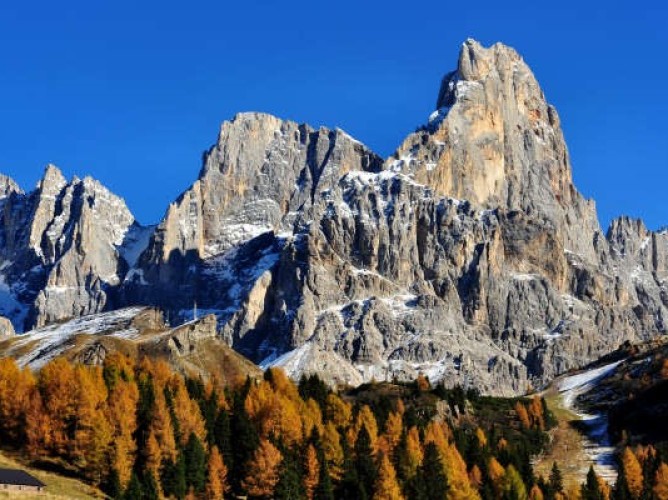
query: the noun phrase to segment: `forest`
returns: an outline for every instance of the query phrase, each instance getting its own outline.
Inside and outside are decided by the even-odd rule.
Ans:
[[[625,448],[620,458],[620,479],[613,489],[590,470],[582,487],[565,492],[559,465],[555,463],[549,477],[535,477],[530,459],[549,445],[549,430],[556,424],[542,397],[509,399],[480,396],[475,390],[431,385],[422,375],[414,383],[370,383],[355,389],[333,391],[315,376],[303,377],[297,385],[279,369],[268,369],[261,380],[247,378],[227,386],[175,373],[166,363],[145,358],[138,362],[119,354],[109,354],[102,366],[87,366],[56,358],[36,373],[18,367],[12,359],[0,359],[0,442],[3,449],[23,454],[33,465],[60,469],[102,489],[112,499],[202,498],[305,499],[535,499],[668,499],[668,468],[665,457],[650,445]]]

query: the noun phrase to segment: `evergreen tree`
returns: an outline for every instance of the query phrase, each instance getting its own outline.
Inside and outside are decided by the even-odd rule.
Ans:
[[[306,499],[304,488],[302,481],[302,469],[300,466],[298,457],[291,450],[286,450],[283,454],[283,459],[279,469],[279,479],[274,492],[274,498],[277,500],[299,500]]]
[[[420,468],[420,476],[422,481],[424,498],[429,500],[444,499],[448,490],[448,481],[445,475],[442,459],[437,446],[434,442],[429,442],[425,448],[423,462]]]
[[[142,479],[142,500],[159,500],[159,492],[158,487],[155,476],[153,474],[150,470],[144,472]]]
[[[319,483],[315,493],[315,500],[334,500],[334,490],[328,466],[323,452],[319,449],[319,459],[321,464],[320,471]]]
[[[220,409],[216,418],[213,431],[213,442],[220,452],[222,454],[224,462],[229,470],[233,470],[233,455],[232,438],[230,416],[226,410]]]
[[[206,483],[207,460],[205,451],[201,442],[195,434],[191,433],[184,451],[186,470],[186,484],[188,488],[192,487],[196,493],[200,493],[204,491]]]
[[[562,474],[556,462],[554,462],[551,471],[549,479],[549,483],[550,491],[554,493],[559,493],[563,491],[563,479]]]
[[[233,488],[238,489],[242,478],[246,475],[245,465],[251,459],[259,444],[259,437],[246,411],[244,402],[245,396],[244,392],[248,392],[250,386],[247,380],[248,391],[243,389],[235,394],[231,422],[231,434],[234,440],[232,450],[232,457],[229,469],[233,471],[231,475]]]
[[[520,475],[511,463],[506,470],[503,483],[503,500],[527,500],[528,497],[524,483]]]
[[[123,498],[123,489],[121,484],[119,475],[116,469],[113,467],[106,482],[105,491],[111,499],[116,500]]]
[[[139,480],[134,472],[133,472],[125,492],[124,495],[124,500],[142,500],[142,488]]]
[[[161,482],[163,490],[166,496],[173,496],[178,499],[182,499],[185,498],[187,492],[186,471],[186,466],[184,454],[182,452],[178,454],[176,462],[169,461],[163,464],[163,472]]]
[[[376,481],[377,471],[374,461],[373,452],[370,435],[366,428],[366,425],[362,425],[355,446],[355,466],[358,478],[359,489],[364,491],[364,498],[371,498],[371,490]]]
[[[590,466],[586,479],[586,482],[582,485],[581,490],[581,500],[604,500],[604,496],[600,488],[599,479],[594,470],[593,466]]]

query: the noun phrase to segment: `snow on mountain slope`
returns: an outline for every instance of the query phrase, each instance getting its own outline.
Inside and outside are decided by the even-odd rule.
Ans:
[[[577,415],[584,424],[587,437],[584,441],[585,451],[593,462],[596,473],[613,485],[617,478],[616,462],[614,454],[615,450],[610,441],[608,434],[608,417],[603,414],[591,414],[583,412],[577,405],[577,397],[595,388],[600,381],[612,374],[615,370],[625,360],[621,360],[563,378],[558,385],[558,389],[562,397],[564,407]]]
[[[71,347],[70,340],[78,334],[103,335],[109,335],[122,338],[135,338],[139,333],[138,329],[130,325],[131,321],[146,308],[142,307],[134,307],[106,313],[84,316],[66,323],[52,325],[34,330],[18,336],[6,353],[8,355],[17,357],[17,361],[20,366],[28,366],[33,369],[38,369]]]

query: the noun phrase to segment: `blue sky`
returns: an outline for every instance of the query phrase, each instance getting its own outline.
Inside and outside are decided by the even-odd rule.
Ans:
[[[3,2],[0,11],[0,171],[15,178],[25,189],[34,186],[47,162],[54,162],[69,176],[91,174],[124,198],[142,223],[158,222],[168,204],[198,176],[202,152],[215,141],[220,122],[240,111],[264,111],[311,125],[339,126],[386,156],[433,110],[441,76],[455,66],[461,42],[470,36],[486,44],[501,41],[515,47],[533,68],[550,102],[558,106],[569,147],[577,186],[588,197],[596,198],[602,225],[620,213],[644,218],[651,229],[668,224],[668,211],[665,193],[668,186],[668,8],[665,1],[598,1],[520,2],[366,1],[310,2],[138,1],[93,2],[89,1],[43,2]]]

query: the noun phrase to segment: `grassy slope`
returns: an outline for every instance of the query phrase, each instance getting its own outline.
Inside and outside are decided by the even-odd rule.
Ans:
[[[536,474],[548,479],[553,463],[557,463],[563,475],[566,490],[580,485],[584,480],[591,461],[584,451],[583,446],[583,437],[570,423],[580,418],[563,407],[561,397],[555,389],[550,389],[544,395],[548,407],[557,419],[559,424],[549,432],[551,443],[546,453],[535,458],[534,469]]]
[[[53,473],[29,467],[11,457],[8,453],[0,452],[0,467],[5,468],[13,468],[25,470],[46,484],[46,493],[40,494],[12,493],[0,492],[0,498],[41,499],[81,499],[104,498],[104,495],[98,490],[80,481]]]

